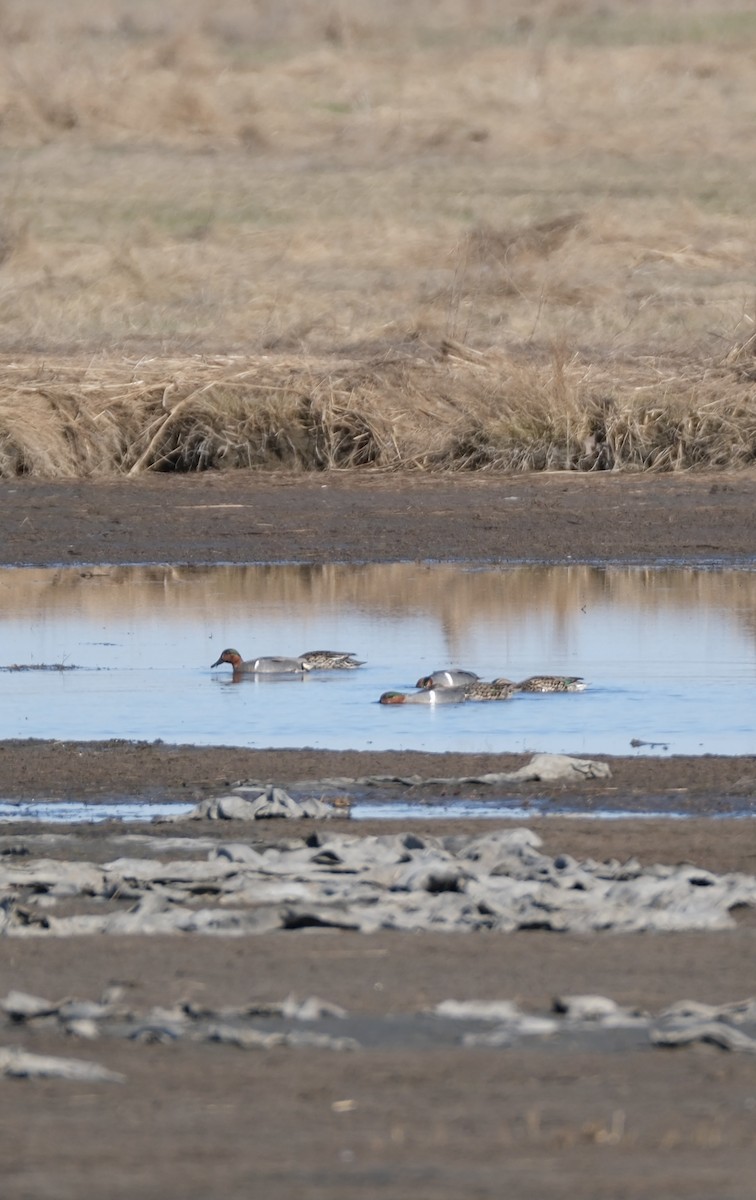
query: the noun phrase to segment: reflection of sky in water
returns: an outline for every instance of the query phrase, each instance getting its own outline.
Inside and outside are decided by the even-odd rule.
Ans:
[[[631,738],[667,743],[670,753],[755,753],[756,749],[756,572],[613,568],[493,568],[489,571],[394,564],[384,568],[323,568],[121,569],[86,578],[74,571],[0,570],[0,664],[69,662],[83,670],[0,672],[0,737],[161,739],[171,743],[318,748],[631,753]],[[378,707],[376,698],[388,687],[411,691],[419,674],[448,665],[463,665],[488,679],[500,673],[516,679],[534,672],[581,673],[591,686],[583,695],[517,697],[512,702],[439,707]],[[350,650],[368,661],[363,670],[312,675],[304,679],[230,683],[230,668],[208,669],[228,644],[245,655],[294,654],[323,647]]]

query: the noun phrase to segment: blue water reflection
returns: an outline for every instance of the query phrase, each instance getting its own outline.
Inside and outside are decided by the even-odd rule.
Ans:
[[[0,671],[0,738],[132,739],[213,745],[490,752],[535,750],[574,753],[665,753],[660,747],[631,750],[631,739],[665,744],[670,754],[739,754],[756,752],[756,574],[751,571],[572,567],[502,567],[483,570],[449,566],[380,565],[364,567],[103,568],[94,571],[10,569],[0,571],[0,665],[76,665],[77,670]],[[537,672],[581,674],[591,685],[582,695],[519,696],[511,702],[425,708],[381,707],[375,701],[385,689],[411,690],[420,674],[449,665],[464,666],[487,678],[503,674],[516,679]],[[314,673],[303,679],[250,679],[234,686],[228,667],[209,669],[224,647],[236,646],[245,657],[329,648],[353,651],[368,664],[358,671]]]

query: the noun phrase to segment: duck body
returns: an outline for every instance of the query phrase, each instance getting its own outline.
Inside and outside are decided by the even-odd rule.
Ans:
[[[364,665],[363,661],[357,659],[352,652],[340,652],[328,650],[316,650],[306,652],[299,656],[299,660],[305,665],[305,669],[317,670],[354,669]]]
[[[436,670],[428,675],[417,680],[416,687],[426,690],[438,688],[447,688],[464,687],[477,681],[480,677],[473,672],[460,669]]]
[[[221,654],[217,661],[212,664],[212,669],[228,662],[232,667],[234,676],[253,674],[280,674],[302,675],[311,668],[299,658],[290,658],[278,656],[262,657],[250,660],[243,660],[239,652],[232,648],[227,648]]]
[[[510,700],[515,693],[517,686],[506,680],[499,679],[491,682],[477,680],[463,689],[467,700],[476,702]]]
[[[550,693],[581,692],[585,690],[587,686],[584,680],[580,677],[562,676],[534,675],[514,685],[517,691],[533,693]]]
[[[467,698],[464,688],[458,687],[446,687],[444,688],[429,688],[413,693],[406,693],[395,691],[384,692],[379,698],[379,703],[385,705],[417,704],[428,705],[463,703]]]

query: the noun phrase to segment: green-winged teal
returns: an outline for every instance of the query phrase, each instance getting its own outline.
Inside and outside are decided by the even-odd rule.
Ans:
[[[317,670],[348,669],[355,669],[365,664],[362,660],[358,660],[352,652],[339,652],[328,650],[307,651],[299,657],[307,669]]]
[[[249,674],[302,674],[311,668],[299,658],[290,658],[277,656],[271,657],[263,657],[250,660],[243,660],[239,652],[232,648],[226,648],[221,654],[217,661],[212,664],[212,669],[228,662],[232,667],[234,676]]]
[[[490,682],[478,680],[464,687],[465,698],[470,701],[491,701],[511,699],[516,690],[515,685],[508,681],[500,679]]]
[[[428,689],[422,690],[415,693],[405,693],[397,691],[386,691],[379,698],[379,703],[385,705],[419,704],[430,705],[465,702],[466,698],[464,689],[459,687],[455,688],[447,687],[448,688]]]
[[[416,687],[427,690],[434,688],[452,688],[467,685],[478,681],[479,676],[473,672],[460,669],[447,669],[443,670],[437,670],[417,680]]]
[[[270,656],[247,660],[243,660],[239,652],[232,648],[227,648],[221,654],[217,661],[212,664],[213,668],[227,662],[232,666],[234,675],[249,674],[300,674],[313,670],[354,669],[364,664],[355,658],[354,653],[323,650],[310,651],[296,657]]]
[[[585,690],[587,686],[582,677],[543,675],[534,675],[514,684],[514,689],[521,692],[540,693],[550,693],[581,692]],[[493,682],[501,682],[497,680]]]

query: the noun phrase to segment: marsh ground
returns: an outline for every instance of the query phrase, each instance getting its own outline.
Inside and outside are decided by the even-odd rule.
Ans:
[[[187,0],[76,0],[53,11],[46,0],[5,0],[0,18],[0,500],[0,557],[5,564],[447,560],[754,561],[753,270],[754,12],[736,0],[546,4],[469,0],[336,4]],[[547,1042],[494,1053],[455,1049],[247,1052],[223,1046],[61,1042],[40,1032],[29,1047],[104,1061],[127,1076],[124,1085],[2,1081],[3,1195],[11,1200],[124,1197],[439,1200],[463,1196],[605,1200],[742,1200],[753,1193],[755,1088],[752,1059],[715,1050],[559,1052]],[[754,927],[743,914],[729,933],[641,937],[358,935],[306,932],[248,938],[1,940],[0,989],[91,997],[118,980],[139,1005],[193,998],[219,1004],[315,993],[379,1020],[450,998],[513,998],[540,1010],[559,992],[600,992],[651,1009],[684,997],[721,1003],[754,994]],[[243,754],[13,743],[0,747],[3,795],[177,790],[247,773]],[[540,822],[547,849],[753,871],[751,821]],[[752,760],[644,763],[640,786],[650,793],[685,786],[698,806],[753,793]],[[53,849],[84,857],[117,852],[106,828]],[[149,469],[282,465],[287,473],[149,474]],[[708,474],[608,474],[610,467],[708,467]],[[594,474],[519,474],[527,466],[595,468]],[[313,472],[327,466],[384,468],[366,473]]]

